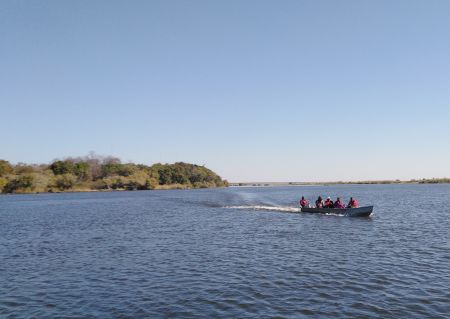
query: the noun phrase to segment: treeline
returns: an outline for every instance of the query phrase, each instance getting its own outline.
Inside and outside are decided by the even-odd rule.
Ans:
[[[151,166],[131,163],[122,163],[120,159],[111,156],[105,157],[94,155],[84,157],[68,158],[61,160],[56,160],[50,164],[31,165],[22,163],[14,165],[5,160],[0,160],[0,193],[28,193],[101,190],[138,190],[199,188],[222,187],[228,186],[228,182],[206,167],[197,165],[180,162],[173,164],[164,164],[158,163]]]

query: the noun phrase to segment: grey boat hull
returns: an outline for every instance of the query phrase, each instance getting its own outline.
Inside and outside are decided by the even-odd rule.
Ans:
[[[338,209],[336,208],[306,208],[308,207],[301,208],[301,212],[309,213],[332,214],[336,214],[351,217],[367,217],[371,215],[373,210],[373,206],[365,206],[367,207],[353,208]]]

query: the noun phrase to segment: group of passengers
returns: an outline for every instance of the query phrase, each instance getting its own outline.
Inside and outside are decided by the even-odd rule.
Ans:
[[[329,197],[324,201],[320,195],[317,200],[315,202],[315,208],[335,208],[339,209],[350,208],[358,208],[359,206],[358,200],[350,196],[350,199],[346,207],[339,197],[337,197],[336,201],[332,202],[334,201]],[[304,196],[303,195],[300,201],[300,205],[302,208],[305,207],[310,207],[309,205],[309,201],[304,198]]]

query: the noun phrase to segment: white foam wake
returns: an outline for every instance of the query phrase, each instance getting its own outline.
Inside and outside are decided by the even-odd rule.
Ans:
[[[301,209],[296,207],[278,206],[254,205],[242,205],[240,206],[225,206],[225,208],[234,209],[256,210],[270,211],[274,211],[290,213],[299,213]],[[337,216],[341,217],[345,215],[341,214],[333,213],[322,213],[319,215],[332,216]]]
[[[296,207],[292,207],[274,206],[254,205],[247,205],[243,206],[225,206],[225,208],[236,209],[258,210],[274,211],[287,212],[295,213],[300,211],[300,209]]]

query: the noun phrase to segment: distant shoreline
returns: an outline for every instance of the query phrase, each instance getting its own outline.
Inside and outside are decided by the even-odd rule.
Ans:
[[[333,182],[246,182],[236,183],[230,182],[228,187],[265,187],[288,186],[319,186],[342,185],[374,185],[401,184],[450,184],[450,178],[436,178],[434,179],[427,179],[403,181],[399,180],[390,180],[368,181],[353,181],[345,182],[341,181]]]

